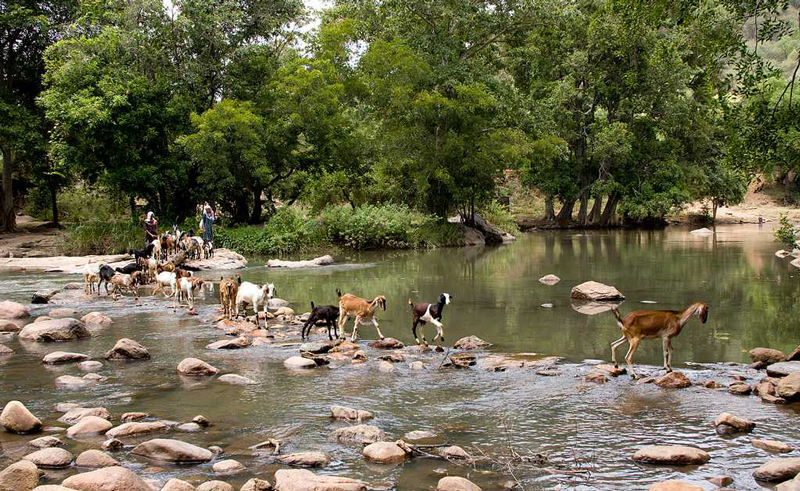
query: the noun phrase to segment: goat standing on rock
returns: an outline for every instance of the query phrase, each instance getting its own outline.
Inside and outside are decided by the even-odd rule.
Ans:
[[[256,323],[258,327],[258,312],[259,304],[263,303],[263,312],[266,317],[268,300],[274,298],[276,290],[274,284],[271,283],[259,286],[249,282],[242,282],[239,286],[236,296],[235,309],[236,318],[239,316],[239,306],[242,304],[248,304],[252,305],[256,316]]]
[[[423,325],[422,330],[422,340],[424,344],[427,344],[424,334],[424,325],[428,322],[433,323],[437,329],[437,334],[432,341],[435,342],[438,338],[444,343],[443,330],[443,326],[441,322],[444,307],[450,303],[452,296],[448,293],[441,293],[437,304],[420,303],[415,306],[411,299],[407,300],[411,307],[413,322],[412,331],[417,344],[421,344],[417,335],[417,327],[420,322]]]
[[[380,295],[369,301],[351,294],[342,295],[340,290],[337,288],[337,294],[339,298],[339,314],[338,327],[344,337],[344,325],[351,316],[355,317],[353,332],[351,336],[351,342],[355,342],[357,338],[358,328],[359,324],[371,323],[375,326],[380,339],[384,339],[375,316],[375,311],[379,306],[384,312],[386,309],[386,296]]]

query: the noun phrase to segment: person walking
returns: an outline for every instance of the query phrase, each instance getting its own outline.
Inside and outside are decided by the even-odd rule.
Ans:
[[[204,204],[202,217],[200,225],[202,236],[203,241],[207,243],[213,243],[213,232],[214,212],[210,205],[206,201]]]
[[[144,221],[145,241],[145,247],[146,247],[158,238],[158,222],[155,217],[153,212],[151,210]]]

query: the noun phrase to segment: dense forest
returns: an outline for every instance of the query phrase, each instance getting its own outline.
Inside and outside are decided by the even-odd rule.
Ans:
[[[740,202],[754,176],[794,175],[800,166],[798,0],[494,0],[336,0],[322,12],[309,12],[301,0],[80,0],[10,0],[0,4],[0,144],[3,166],[0,230],[13,230],[15,210],[23,198],[48,208],[57,222],[60,193],[78,188],[120,202],[118,213],[137,219],[143,206],[173,220],[194,216],[197,204],[209,200],[229,223],[263,224],[276,215],[276,206],[300,205],[311,216],[330,206],[394,206],[442,219],[456,212],[466,217],[497,198],[497,182],[509,168],[545,198],[545,221],[588,225],[656,221],[690,202],[706,199],[713,207]]]

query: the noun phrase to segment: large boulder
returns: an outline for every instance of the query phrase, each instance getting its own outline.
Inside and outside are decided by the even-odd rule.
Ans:
[[[603,301],[608,300],[622,300],[626,297],[621,292],[614,287],[593,281],[588,281],[572,288],[570,297],[574,299],[585,300]]]
[[[363,450],[363,456],[368,460],[386,464],[403,462],[406,458],[406,451],[394,442],[377,442],[366,446]]]
[[[29,309],[25,306],[16,302],[8,301],[2,301],[0,304],[0,319],[21,319],[30,317]]]
[[[316,367],[317,365],[313,360],[299,356],[292,356],[284,361],[284,366],[289,369],[295,370],[300,369],[311,369]]]
[[[242,349],[247,347],[251,345],[251,341],[245,336],[241,336],[234,339],[224,339],[210,344],[206,346],[206,349],[217,350],[227,350]]]
[[[62,423],[73,425],[75,424],[85,417],[90,416],[96,416],[110,421],[112,419],[111,415],[107,409],[103,407],[83,408],[78,407],[78,408],[71,409],[59,418],[58,421]]]
[[[195,491],[195,487],[185,481],[179,479],[173,478],[168,481],[160,491]]]
[[[63,486],[80,491],[152,491],[152,488],[144,480],[128,469],[118,466],[114,466],[75,475],[65,479],[62,483]]]
[[[137,342],[127,338],[122,338],[117,341],[112,349],[105,353],[104,358],[108,360],[133,360],[150,359],[151,356],[146,348]]]
[[[788,375],[778,381],[776,387],[777,395],[788,400],[800,398],[800,372],[796,372]]]
[[[774,377],[784,377],[789,375],[793,373],[800,373],[800,361],[787,361],[773,364],[767,367],[767,375]]]
[[[122,424],[106,432],[105,436],[109,438],[122,438],[138,436],[151,433],[165,431],[168,429],[167,425],[161,422],[131,422]]]
[[[61,448],[53,447],[39,450],[23,457],[23,459],[29,461],[42,468],[64,468],[70,466],[74,458],[73,454]]]
[[[664,482],[655,483],[649,487],[649,491],[704,491],[702,487],[677,480],[662,481]]]
[[[357,425],[337,429],[333,432],[332,437],[340,442],[364,444],[369,444],[385,440],[386,436],[384,432],[376,426],[370,425]]]
[[[656,379],[655,384],[663,388],[685,388],[692,385],[691,381],[681,372],[674,371],[666,374]]]
[[[104,434],[114,426],[108,420],[95,416],[87,416],[82,418],[79,422],[67,429],[66,434],[68,437],[73,438],[92,435]]]
[[[75,465],[79,467],[92,468],[97,468],[110,467],[119,465],[119,462],[104,452],[99,450],[92,449],[83,452],[79,454],[75,461]]]
[[[462,477],[452,476],[448,476],[439,480],[436,491],[483,491],[480,487],[468,480]]]
[[[35,464],[26,460],[24,460],[10,465],[0,472],[0,491],[30,491],[37,487],[39,479],[39,470]]]
[[[88,360],[89,356],[84,354],[60,351],[55,351],[45,356],[42,360],[44,364],[60,364],[80,362]]]
[[[491,347],[493,345],[485,341],[476,336],[472,335],[460,339],[452,346],[456,349],[463,349],[468,350]]]
[[[132,451],[133,454],[161,461],[180,463],[198,463],[211,461],[213,457],[213,453],[206,449],[182,441],[170,439],[153,439],[136,446]]]
[[[294,470],[280,469],[275,474],[275,482],[274,487],[275,491],[367,491],[367,484],[361,481],[347,478],[332,476],[317,476],[310,471],[300,469]]]
[[[635,453],[632,458],[634,461],[657,464],[682,465],[697,465],[706,463],[710,458],[709,454],[699,448],[677,445],[668,445],[664,446],[650,446],[642,448]]]
[[[783,352],[776,349],[759,347],[757,348],[753,348],[748,352],[752,362],[759,364],[762,368],[775,363],[781,362],[786,360],[785,354]]]
[[[219,377],[217,381],[234,385],[254,385],[259,383],[246,377],[236,374],[226,374]]]
[[[98,312],[90,312],[82,317],[81,320],[88,327],[104,327],[113,324],[113,319],[105,315]]]
[[[42,427],[42,422],[36,417],[19,401],[9,401],[0,414],[0,423],[8,432],[21,434],[39,432]]]
[[[330,461],[328,455],[322,452],[314,451],[310,452],[300,452],[278,456],[277,461],[286,465],[297,467],[325,467]]]
[[[374,415],[370,412],[337,405],[332,405],[330,408],[332,418],[341,420],[350,421],[361,422],[373,419]]]
[[[75,319],[69,318],[60,318],[26,325],[19,333],[19,339],[29,341],[45,342],[60,341],[71,341],[83,338],[89,338],[91,335],[83,323]]]
[[[181,361],[177,367],[177,370],[180,374],[190,376],[211,376],[216,375],[219,371],[218,369],[199,359],[190,357]]]
[[[800,471],[800,457],[795,457],[791,458],[779,458],[768,461],[757,469],[753,474],[754,478],[761,481],[774,482],[782,482],[794,478]]]
[[[743,418],[738,417],[726,412],[723,412],[714,419],[714,426],[718,427],[721,425],[726,425],[736,432],[749,432],[753,430],[756,425],[753,421]]]

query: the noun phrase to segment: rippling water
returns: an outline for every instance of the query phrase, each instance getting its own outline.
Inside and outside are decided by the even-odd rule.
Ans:
[[[252,456],[247,447],[274,436],[286,442],[285,451],[324,450],[332,456],[332,464],[319,472],[361,478],[380,489],[433,490],[442,472],[465,476],[487,489],[498,489],[511,478],[482,465],[472,469],[420,458],[397,467],[365,463],[359,448],[330,442],[327,435],[342,425],[327,418],[333,402],[375,412],[374,423],[394,439],[413,429],[429,429],[442,436],[439,441],[460,445],[473,454],[503,455],[512,446],[520,453],[539,453],[549,457],[543,469],[518,473],[526,489],[645,489],[653,482],[677,477],[713,489],[705,480],[721,473],[732,476],[738,490],[762,489],[749,474],[771,455],[748,444],[750,437],[720,438],[710,424],[718,413],[728,411],[757,421],[753,438],[773,438],[797,445],[798,404],[780,407],[761,403],[757,397],[742,397],[698,387],[675,391],[634,384],[624,375],[603,386],[583,385],[580,377],[590,368],[583,359],[610,359],[609,345],[619,334],[609,314],[585,316],[570,308],[570,287],[589,279],[615,285],[628,296],[621,311],[646,308],[640,301],[657,301],[657,308],[681,308],[699,299],[711,304],[709,324],[692,321],[675,341],[675,365],[696,381],[712,379],[728,385],[732,373],[747,375],[751,384],[762,374],[722,362],[747,362],[746,350],[759,345],[791,351],[798,343],[798,271],[773,255],[776,246],[767,227],[743,226],[718,227],[714,237],[698,238],[679,228],[657,231],[554,232],[530,234],[507,247],[362,254],[336,258],[346,265],[299,271],[269,271],[256,264],[241,273],[246,280],[275,282],[280,297],[288,299],[299,313],[310,303],[335,303],[335,288],[369,297],[381,293],[388,297],[388,309],[379,316],[384,334],[413,344],[407,299],[432,301],[444,290],[455,296],[444,317],[447,344],[472,333],[495,344],[489,352],[529,352],[563,356],[558,377],[538,376],[533,369],[496,373],[477,369],[411,371],[402,363],[395,374],[377,371],[377,352],[367,347],[367,364],[299,373],[286,371],[281,360],[296,354],[296,347],[259,346],[237,351],[209,351],[204,345],[223,337],[210,321],[216,314],[213,296],[201,300],[198,317],[173,312],[163,298],[144,297],[138,306],[129,298],[115,303],[106,297],[59,294],[54,303],[109,314],[116,322],[91,340],[59,344],[5,342],[17,353],[0,359],[0,403],[19,398],[48,425],[61,416],[52,409],[60,401],[107,407],[116,417],[128,411],[145,411],[157,418],[184,422],[201,413],[214,424],[203,433],[170,435],[203,446],[218,445],[248,467],[248,474],[222,479],[238,486],[253,475],[269,479],[278,467],[265,456]],[[99,359],[120,337],[131,337],[146,346],[154,357],[150,362],[106,363],[99,373],[109,379],[88,390],[56,388],[54,378],[64,374],[82,375],[76,365],[46,367],[39,360],[55,350],[78,351]],[[704,466],[674,468],[634,464],[629,458],[636,449],[655,442],[697,445],[711,453],[711,461]],[[183,467],[155,464],[123,452],[113,456],[160,483],[174,476],[197,483],[214,478],[210,465]],[[258,380],[258,385],[243,387],[180,377],[174,367],[187,356],[199,357],[227,373],[237,373]],[[0,298],[28,301],[33,290],[77,280],[66,275],[6,275],[0,286]],[[654,374],[661,361],[660,342],[645,342],[635,357],[643,373]],[[28,452],[26,437],[0,433],[2,460],[18,458]],[[72,453],[98,446],[102,438],[66,443]],[[538,278],[552,272],[563,279],[554,287],[539,284]],[[422,355],[430,368],[439,365],[442,354]],[[54,483],[75,470],[47,473]],[[361,338],[375,338],[375,330],[363,325]],[[34,315],[45,314],[52,306],[35,307]],[[576,476],[562,469],[589,471]]]

